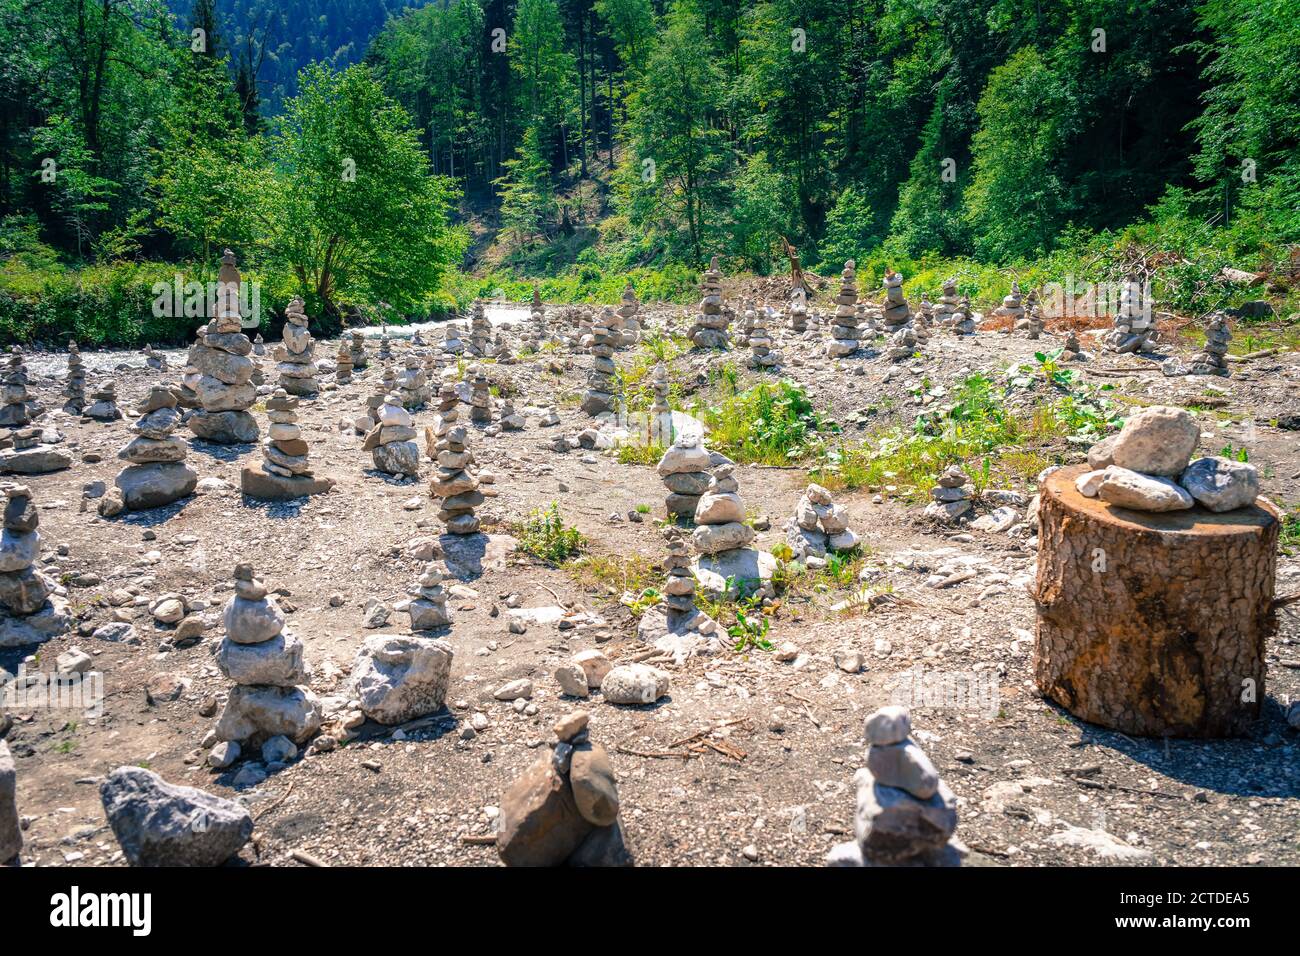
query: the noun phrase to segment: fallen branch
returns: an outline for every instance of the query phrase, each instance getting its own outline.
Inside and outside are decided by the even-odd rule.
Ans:
[[[294,850],[291,854],[292,859],[306,866],[320,868],[328,868],[328,864],[311,854],[302,850]]]
[[[1231,362],[1242,363],[1274,355],[1281,351],[1280,347],[1276,347],[1256,351],[1240,356],[1228,353],[1224,356],[1225,360]]]
[[[645,758],[656,759],[676,758],[679,759],[693,759],[699,755],[689,751],[683,752],[668,752],[664,751],[652,752],[639,751],[619,744],[616,747],[616,751],[623,754]]]
[[[268,815],[284,802],[293,791],[296,781],[290,783],[285,792],[269,806],[258,814],[257,819],[259,820]]]
[[[496,834],[478,835],[463,834],[460,838],[462,843],[473,845],[494,845],[497,840]]]

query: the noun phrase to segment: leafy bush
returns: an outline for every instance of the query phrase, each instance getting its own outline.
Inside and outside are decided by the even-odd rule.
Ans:
[[[808,455],[811,443],[827,426],[815,410],[802,387],[789,380],[758,384],[744,391],[738,391],[739,376],[734,366],[727,362],[715,372],[717,397],[707,404],[697,402],[691,412],[710,428],[709,446],[740,463],[773,464],[788,464]]]
[[[559,564],[578,554],[585,546],[585,538],[575,527],[566,527],[555,503],[553,501],[547,508],[534,510],[528,518],[516,527],[515,534],[522,550],[550,564]]]

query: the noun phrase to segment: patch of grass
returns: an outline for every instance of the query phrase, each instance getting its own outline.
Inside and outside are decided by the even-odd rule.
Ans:
[[[535,509],[526,520],[517,524],[513,529],[521,550],[549,564],[558,565],[578,554],[586,546],[586,540],[576,528],[565,525],[554,501],[546,509]]]
[[[635,506],[635,511],[639,514],[649,514],[651,511],[651,506],[647,504],[639,504]]]
[[[661,575],[655,564],[641,554],[633,553],[628,555],[615,555],[591,554],[572,560],[565,564],[564,569],[583,590],[616,596],[626,593],[642,595],[659,583]]]
[[[1279,535],[1279,550],[1286,555],[1291,556],[1300,553],[1300,504],[1298,504],[1283,514]]]
[[[665,453],[664,445],[654,443],[641,445],[629,443],[618,446],[617,451],[617,461],[621,464],[656,465]],[[650,507],[645,506],[648,512]]]
[[[708,443],[710,448],[721,452],[741,464],[785,465],[801,460],[812,454],[812,447],[822,433],[833,429],[817,413],[803,388],[791,381],[783,379],[774,383],[760,383],[744,391],[740,391],[739,374],[732,363],[725,363],[714,372],[713,398],[709,401],[696,403],[690,411],[710,428]]]

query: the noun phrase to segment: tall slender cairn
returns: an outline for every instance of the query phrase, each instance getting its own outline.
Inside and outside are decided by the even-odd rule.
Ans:
[[[956,290],[957,286],[957,278],[949,278],[943,283],[941,296],[935,309],[934,318],[935,326],[940,329],[948,329],[958,321],[956,315],[959,302]]]
[[[315,396],[318,391],[314,361],[314,340],[308,329],[308,321],[301,298],[295,297],[286,308],[286,321],[283,327],[283,344],[275,353],[279,375],[279,387],[292,396]]]
[[[923,293],[921,303],[913,324],[917,343],[923,346],[928,343],[933,325],[933,306],[929,301],[927,296]]]
[[[3,406],[0,406],[0,426],[15,428],[29,425],[32,420],[32,395],[28,388],[29,378],[24,362],[22,351],[18,346],[12,346],[3,378]]]
[[[1022,300],[1021,290],[1017,281],[1013,281],[1009,293],[1003,299],[1001,305],[992,313],[998,317],[1009,317],[1011,322],[1006,331],[1010,332],[1022,328],[1022,322],[1025,310]]]
[[[198,475],[184,463],[190,447],[184,439],[173,434],[180,423],[177,399],[172,385],[154,385],[137,411],[140,417],[130,428],[136,437],[119,452],[119,458],[128,462],[128,466],[115,478],[115,489],[100,499],[99,514],[110,518],[124,510],[145,510],[165,506],[192,494],[198,482]]]
[[[182,379],[184,385],[194,392],[201,406],[189,417],[187,424],[197,437],[218,444],[238,444],[256,442],[259,433],[256,421],[248,411],[256,399],[256,388],[252,383],[254,363],[249,356],[254,346],[243,332],[239,304],[240,277],[233,252],[227,249],[222,257],[217,286],[217,314],[201,331],[198,341],[191,347]]]
[[[486,316],[482,301],[476,300],[473,306],[470,323],[470,352],[477,357],[484,358],[492,356],[490,343],[492,331],[491,324]]]
[[[86,375],[84,363],[76,341],[69,340],[69,353],[67,362],[68,373],[63,395],[66,400],[62,410],[73,416],[78,416],[82,414],[86,406],[86,398],[85,391]]]
[[[976,331],[976,324],[970,306],[970,300],[968,296],[963,296],[960,301],[948,327],[953,334],[961,336],[974,335]]]
[[[437,468],[430,490],[432,495],[442,501],[439,518],[445,522],[447,533],[462,535],[474,534],[479,530],[480,521],[473,510],[484,502],[485,497],[479,487],[479,481],[473,469],[474,459],[467,445],[468,432],[465,427],[456,424],[454,411],[450,416],[440,418],[436,426],[435,461]]]
[[[361,371],[367,368],[369,363],[368,355],[365,346],[365,338],[363,330],[352,330],[351,335],[350,351],[352,368],[356,371]]]
[[[759,370],[773,369],[779,366],[782,360],[781,353],[772,350],[773,341],[768,330],[768,319],[767,308],[757,310],[755,314],[752,327],[748,335],[748,343],[751,353],[751,365]]]
[[[1023,328],[1028,340],[1039,340],[1044,330],[1044,319],[1037,298],[1036,292],[1032,289],[1026,298],[1025,313],[1023,321]]]
[[[6,498],[3,520],[3,533],[0,539],[0,647],[5,649],[40,643],[66,631],[71,621],[61,588],[35,564],[40,552],[39,515],[28,486],[11,484],[4,486]]]
[[[482,365],[475,364],[468,369],[468,376],[470,384],[470,420],[475,424],[485,425],[492,422],[492,409],[491,384]]]
[[[418,356],[414,354],[408,354],[404,361],[404,368],[401,374],[397,376],[397,384],[404,407],[411,411],[422,409],[425,405],[427,380]]]
[[[860,329],[861,320],[856,307],[858,299],[856,280],[856,268],[854,260],[848,260],[842,270],[840,290],[836,297],[836,311],[830,328],[832,339],[827,346],[827,355],[831,357],[844,357],[852,355],[860,348],[862,335]]]
[[[641,328],[638,316],[640,309],[640,303],[637,298],[632,283],[628,280],[622,292],[621,301],[617,313],[621,320],[621,345],[626,346],[633,346],[639,340]]]
[[[1131,275],[1121,286],[1118,310],[1114,320],[1114,328],[1106,340],[1105,345],[1108,350],[1118,353],[1135,353],[1144,351],[1154,344],[1156,331],[1150,312],[1150,297],[1145,293],[1144,286]]]
[[[883,330],[886,336],[893,336],[910,324],[912,319],[911,311],[903,292],[903,276],[891,270],[883,277],[886,296],[883,312]]]
[[[1190,375],[1215,375],[1227,377],[1230,373],[1226,359],[1231,339],[1231,332],[1226,314],[1217,310],[1210,318],[1205,332],[1206,338],[1205,346],[1191,358]]]
[[[593,416],[614,411],[616,406],[615,391],[615,378],[616,366],[613,358],[616,339],[608,323],[613,316],[612,310],[606,308],[592,329],[590,351],[592,355],[592,369],[588,374],[588,388],[582,397],[581,408],[587,414]]]
[[[384,363],[391,362],[393,358],[392,345],[386,326],[381,319],[381,334],[376,357],[379,362]]]
[[[701,286],[702,297],[699,307],[699,313],[687,334],[696,349],[726,349],[729,343],[728,326],[729,322],[728,315],[723,309],[722,296],[721,274],[718,267],[718,257],[713,256],[709,267],[703,274]]]
[[[349,384],[352,380],[353,364],[350,350],[346,341],[341,341],[336,358],[335,378],[336,384],[341,385]]]
[[[309,447],[301,435],[297,412],[299,398],[278,388],[266,404],[269,424],[268,437],[262,442],[263,460],[259,469],[248,467],[241,469],[241,486],[243,493],[254,499],[280,501],[327,493],[335,484],[333,479],[315,477],[308,461]]]

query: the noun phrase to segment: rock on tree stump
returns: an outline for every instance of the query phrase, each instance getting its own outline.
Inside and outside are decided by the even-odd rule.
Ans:
[[[1038,689],[1078,717],[1108,728],[1142,736],[1215,737],[1243,735],[1257,716],[1264,691],[1264,644],[1276,625],[1274,587],[1279,521],[1273,506],[1263,503],[1216,515],[1202,507],[1167,513],[1140,513],[1081,496],[1074,480],[1089,469],[1078,466],[1055,471],[1043,484],[1039,516],[1040,540],[1035,600],[1038,606],[1034,667]]]

